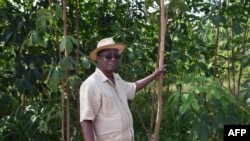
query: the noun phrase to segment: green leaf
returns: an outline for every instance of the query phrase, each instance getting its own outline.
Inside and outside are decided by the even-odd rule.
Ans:
[[[224,16],[220,15],[216,15],[212,17],[212,21],[215,26],[217,26],[221,23],[226,24],[226,18]]]
[[[215,98],[219,100],[221,97],[221,95],[223,92],[220,88],[215,86],[216,87],[211,87],[211,93]]]
[[[16,87],[17,87],[19,92],[24,92],[25,90],[29,90],[29,91],[33,90],[32,84],[26,79],[17,79],[15,83]]]
[[[207,67],[205,63],[201,62],[198,62],[198,64],[199,68],[203,70],[203,71],[207,71]]]
[[[203,137],[207,137],[207,128],[206,130],[207,125],[202,122],[200,123],[196,123],[198,124],[197,129],[198,130],[196,130],[200,141],[206,141],[206,138]]]
[[[24,86],[26,90],[32,91],[33,89],[32,85],[27,79],[23,79],[23,86]]]
[[[68,37],[67,36],[67,40],[66,44],[67,42],[66,50],[67,48],[67,53],[70,54],[71,53],[73,49],[73,45],[72,40]]]
[[[62,17],[62,8],[60,4],[56,4],[56,5],[55,9],[56,7],[55,13],[55,17],[59,19]]]
[[[194,93],[196,94],[200,94],[201,93],[201,89],[203,88],[197,87],[195,88],[194,89]]]
[[[189,102],[182,104],[180,107],[180,111],[183,115],[190,107],[190,103]]]
[[[22,80],[21,79],[17,79],[15,82],[15,86],[16,86],[19,92],[23,92],[24,90],[24,88],[22,84]]]
[[[47,27],[46,16],[45,11],[43,8],[41,11],[40,9],[37,13],[39,14],[37,14],[36,25],[38,30],[42,30],[42,31],[46,29]]]
[[[33,44],[38,44],[41,40],[38,32],[37,31],[33,31],[31,35],[32,35],[32,38]]]
[[[70,54],[71,53],[73,48],[73,44],[70,38],[68,37],[65,38],[65,36],[60,43],[60,50],[61,52],[65,51],[66,48],[67,53]]]
[[[78,40],[71,36],[68,36],[68,37],[72,42],[74,44],[78,46],[79,44]]]
[[[59,80],[59,71],[58,67],[53,67],[55,68],[51,68],[49,74],[47,81],[50,89],[53,91],[56,91],[58,86]]]
[[[74,69],[74,65],[76,64],[75,60],[71,57],[65,57],[61,59],[59,63],[59,65],[62,69],[67,70],[67,69],[72,70]]]
[[[59,78],[62,79],[66,79],[66,72],[60,67],[58,67]]]
[[[242,30],[239,22],[235,21],[234,20],[232,27],[234,33],[238,35],[239,34],[243,31]]]
[[[173,54],[171,56],[172,60],[177,60],[179,58],[181,58],[179,57],[183,55],[182,54],[181,50],[174,50],[170,53]]]
[[[188,10],[188,6],[186,4],[184,0],[173,0],[175,1],[171,1],[171,3],[169,3],[168,11],[169,10],[170,11],[177,10],[177,9],[181,11],[182,12],[186,12]]]
[[[190,95],[188,94],[183,94],[182,97],[182,102],[185,103],[189,101],[189,99]]]
[[[32,69],[31,72],[32,76],[36,78],[38,80],[42,80],[42,74],[36,69]]]
[[[209,101],[211,100],[213,95],[212,92],[213,91],[206,93],[206,100]]]
[[[10,42],[10,41],[12,38],[14,34],[13,32],[10,32],[6,35],[5,40],[6,43]]]
[[[129,59],[132,59],[130,60],[134,59],[135,55],[135,54],[131,52],[129,53],[128,54]]]
[[[39,123],[39,131],[42,132],[47,133],[48,129],[47,123],[43,120],[42,119]]]
[[[188,72],[190,73],[195,72],[196,66],[197,68],[197,63],[194,63],[189,67]]]
[[[247,98],[245,102],[247,106],[250,106],[250,98]]]
[[[187,60],[187,56],[183,50],[182,52],[182,47],[178,46],[176,48],[175,47],[173,51],[171,51],[171,60],[175,60],[174,61],[179,59],[184,62]]]
[[[212,21],[215,26],[218,26],[220,23],[220,15],[217,15],[212,17]]]
[[[82,81],[81,80],[78,76],[72,76],[68,79],[70,80],[70,85],[72,89],[74,89],[80,85]]]
[[[247,56],[243,58],[241,62],[243,62],[241,64],[243,68],[247,68],[245,67],[250,66],[250,56]]]
[[[191,105],[194,110],[198,112],[200,107],[199,106],[198,101],[196,100],[194,100]]]
[[[83,66],[85,69],[89,69],[91,65],[89,59],[86,57],[82,57],[81,61]]]
[[[31,32],[27,42],[27,46],[32,46],[33,44],[32,34]]]
[[[60,43],[60,50],[62,53],[65,49],[67,41],[68,40],[64,37]]]

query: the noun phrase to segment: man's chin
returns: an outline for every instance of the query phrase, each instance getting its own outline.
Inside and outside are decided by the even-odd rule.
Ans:
[[[113,71],[113,72],[117,70],[117,67],[109,67],[109,71]]]

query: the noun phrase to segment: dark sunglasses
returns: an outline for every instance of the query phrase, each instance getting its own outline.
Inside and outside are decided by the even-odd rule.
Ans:
[[[118,60],[122,57],[119,55],[101,55],[99,56],[106,58],[104,59],[111,60],[113,58],[117,60]]]

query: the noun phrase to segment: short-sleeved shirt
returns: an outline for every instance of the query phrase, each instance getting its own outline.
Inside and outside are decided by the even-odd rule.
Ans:
[[[96,141],[133,141],[134,137],[133,122],[131,113],[128,104],[128,100],[132,100],[135,95],[136,87],[135,83],[129,82],[124,81],[117,73],[113,73],[115,85],[105,76],[101,70],[97,68],[95,72],[82,83],[80,90],[80,123],[84,120],[92,120],[93,126],[94,134]]]

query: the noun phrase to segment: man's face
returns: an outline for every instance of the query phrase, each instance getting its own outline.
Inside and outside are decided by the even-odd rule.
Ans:
[[[97,60],[99,67],[103,72],[113,72],[118,68],[120,59],[120,56],[117,49],[106,49],[104,50],[103,50],[98,53]]]

